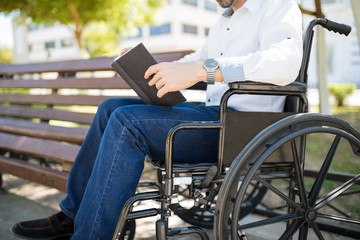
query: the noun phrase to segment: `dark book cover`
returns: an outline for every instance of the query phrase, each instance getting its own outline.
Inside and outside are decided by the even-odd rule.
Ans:
[[[150,53],[148,51],[143,44],[140,44],[135,47],[113,61],[112,65],[111,65],[120,76],[129,84],[142,100],[146,104],[152,105],[156,105],[173,106],[186,101],[183,95],[179,91],[175,92],[170,92],[166,94],[161,98],[157,97],[157,90],[155,86],[149,86],[148,83],[151,78],[147,79],[144,78],[144,74],[149,67],[157,63]]]

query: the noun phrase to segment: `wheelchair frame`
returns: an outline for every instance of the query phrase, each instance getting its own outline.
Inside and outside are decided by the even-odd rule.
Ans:
[[[307,72],[313,36],[313,28],[317,25],[338,33],[348,35],[352,29],[348,26],[336,23],[326,19],[315,19],[310,24],[304,37],[303,56],[301,67],[298,78],[295,82],[286,86],[279,86],[249,82],[239,82],[229,84],[230,89],[225,93],[221,101],[219,121],[207,122],[182,122],[171,128],[166,138],[165,161],[165,166],[160,168],[163,172],[163,178],[160,184],[154,183],[159,190],[135,194],[126,203],[119,218],[113,239],[124,239],[124,231],[126,224],[138,218],[160,215],[161,219],[156,222],[156,240],[163,240],[175,235],[198,234],[202,240],[209,239],[205,231],[199,227],[185,227],[169,229],[168,224],[168,219],[171,215],[171,208],[173,204],[174,186],[179,185],[178,180],[185,180],[173,176],[177,174],[186,172],[199,174],[197,187],[208,189],[210,197],[195,196],[195,203],[205,206],[205,210],[211,211],[210,207],[214,201],[215,195],[218,195],[216,210],[212,211],[215,216],[215,234],[217,239],[246,239],[243,229],[261,224],[257,222],[252,224],[239,225],[239,221],[242,203],[245,197],[245,193],[254,179],[262,185],[271,190],[277,192],[280,197],[285,198],[281,192],[272,186],[271,179],[290,179],[289,187],[301,189],[296,193],[290,193],[286,200],[288,204],[287,214],[276,218],[285,218],[288,227],[280,239],[290,239],[295,231],[299,230],[299,239],[306,239],[309,226],[313,228],[319,239],[323,239],[318,229],[314,219],[318,215],[315,203],[319,188],[327,176],[328,166],[321,167],[320,174],[314,187],[308,197],[305,192],[302,179],[304,167],[305,140],[306,134],[326,129],[336,135],[333,145],[337,144],[341,137],[345,138],[349,141],[356,155],[360,156],[360,133],[348,123],[333,117],[320,114],[307,114],[308,104],[306,96]],[[293,106],[288,109],[296,114],[277,121],[264,129],[254,137],[238,155],[231,164],[224,161],[224,155],[226,120],[228,112],[227,103],[230,97],[235,94],[282,95],[292,98]],[[174,137],[179,131],[189,129],[219,129],[219,151],[217,164],[173,164],[173,151]],[[280,148],[285,141],[289,142],[294,162],[277,164],[264,167],[269,169],[262,174],[264,161],[270,157],[270,152]],[[161,209],[155,208],[137,211],[131,211],[133,206],[137,201],[156,200],[161,202]],[[335,191],[335,197],[360,181],[360,174],[349,180]],[[356,219],[345,218],[341,220],[360,224],[360,220]],[[332,159],[327,157],[324,162],[329,165]],[[273,169],[281,169],[281,171],[268,174]],[[235,197],[230,195],[233,190],[238,191]],[[233,206],[227,206],[229,201],[234,201]],[[325,198],[323,204],[333,200]],[[228,219],[232,220],[230,225],[225,223]],[[330,152],[337,149],[331,147]],[[300,215],[304,220],[300,222]],[[247,173],[243,171],[249,169]],[[296,202],[297,197],[300,202]]]

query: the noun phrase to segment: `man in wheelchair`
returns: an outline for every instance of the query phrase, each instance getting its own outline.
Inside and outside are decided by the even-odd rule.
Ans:
[[[164,163],[166,136],[170,128],[181,121],[218,121],[220,99],[228,88],[228,83],[247,80],[278,85],[286,85],[294,81],[299,71],[302,55],[302,22],[300,10],[294,0],[217,0],[220,6],[227,9],[212,28],[204,45],[197,51],[176,62],[155,64],[144,73],[146,78],[153,77],[149,84],[156,86],[160,98],[169,92],[186,89],[201,81],[208,81],[206,103],[183,103],[173,107],[145,105],[139,99],[108,99],[100,105],[85,140],[70,172],[67,187],[67,196],[60,204],[61,212],[44,219],[21,222],[15,225],[12,230],[18,236],[31,239],[54,239],[60,237],[75,239],[112,239],[117,221],[125,202],[135,193],[144,165],[145,155]],[[176,137],[176,146],[174,150],[174,161],[182,163],[216,162],[218,150],[218,130],[198,130],[179,133]],[[233,97],[229,103],[229,107],[236,110],[244,111],[283,112],[285,97],[276,96],[242,95]]]

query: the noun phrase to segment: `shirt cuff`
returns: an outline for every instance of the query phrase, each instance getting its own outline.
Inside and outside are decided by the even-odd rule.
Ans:
[[[221,58],[223,59],[215,59],[218,61],[221,73],[223,78],[223,82],[226,83],[237,82],[241,81],[245,81],[245,77],[243,65],[242,63],[237,63],[233,61],[229,60],[231,59]]]

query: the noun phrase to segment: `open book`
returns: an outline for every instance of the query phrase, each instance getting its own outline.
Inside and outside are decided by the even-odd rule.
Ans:
[[[125,53],[125,54],[115,59],[111,65],[120,76],[129,84],[142,100],[145,104],[154,105],[174,106],[187,100],[184,97],[179,91],[175,92],[171,92],[166,94],[161,98],[157,97],[157,90],[155,86],[149,86],[148,83],[151,78],[147,79],[144,78],[144,74],[149,67],[157,63],[152,56],[144,46],[141,42],[139,45]]]

